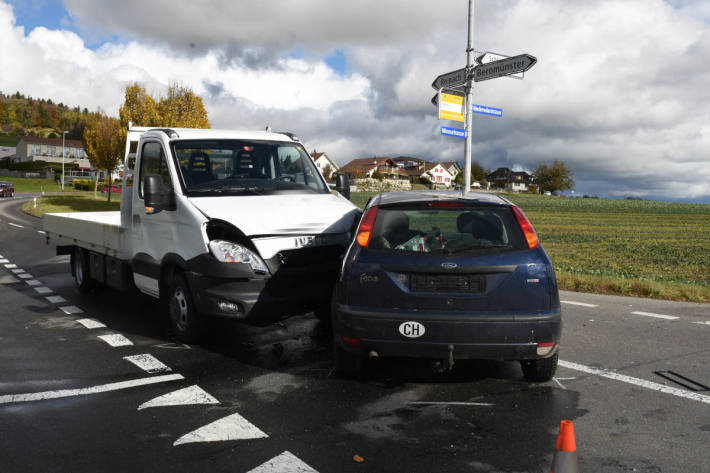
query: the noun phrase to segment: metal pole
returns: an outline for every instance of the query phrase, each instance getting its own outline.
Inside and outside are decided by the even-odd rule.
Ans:
[[[61,183],[61,187],[62,193],[64,190],[65,170],[64,166],[65,158],[64,160],[65,152],[65,139],[66,131],[63,131],[62,136],[62,168]]]
[[[473,80],[472,75],[470,75],[474,60],[474,48],[473,44],[474,28],[474,0],[469,0],[468,30],[467,53],[467,78],[465,90],[464,117],[466,137],[465,135],[464,162],[464,175],[463,192],[467,194],[470,190],[471,178],[472,133],[472,118],[473,90]]]

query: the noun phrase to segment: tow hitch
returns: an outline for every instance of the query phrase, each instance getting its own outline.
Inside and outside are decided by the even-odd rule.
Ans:
[[[443,360],[436,360],[432,362],[432,370],[437,373],[441,373],[445,371],[449,371],[453,368],[454,364],[454,355],[453,357],[454,348],[453,344],[448,344],[448,357]]]

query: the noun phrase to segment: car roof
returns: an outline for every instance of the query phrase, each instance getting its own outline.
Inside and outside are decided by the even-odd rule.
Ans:
[[[168,134],[173,131],[177,136],[172,138],[176,140],[210,140],[227,139],[250,140],[267,140],[272,141],[295,142],[293,138],[287,134],[280,132],[258,131],[234,130],[206,129],[176,128],[156,128],[145,131],[145,136],[159,136],[163,133]]]
[[[379,194],[372,199],[371,205],[391,205],[411,203],[419,203],[437,201],[461,201],[467,203],[476,203],[506,205],[513,205],[510,201],[498,195],[485,192],[475,192],[473,191],[463,194],[459,191],[399,191]]]

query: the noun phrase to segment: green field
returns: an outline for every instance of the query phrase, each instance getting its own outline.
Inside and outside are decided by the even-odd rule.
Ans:
[[[112,196],[111,202],[107,202],[106,194],[98,194],[95,199],[92,192],[78,192],[73,194],[45,196],[37,199],[37,208],[34,207],[34,202],[31,200],[23,205],[22,210],[32,215],[40,217],[46,213],[78,212],[101,211],[115,211],[120,209],[120,195],[118,194]]]
[[[2,175],[2,171],[0,168],[0,180],[13,182],[15,193],[32,192],[61,192],[61,187],[54,181],[49,179],[31,178],[23,178],[4,176]],[[73,191],[73,188],[65,186],[65,191]]]
[[[702,302],[710,302],[710,224],[710,205],[627,200],[567,198],[522,194],[505,194],[504,196],[522,208],[533,224],[544,247],[552,259],[561,288],[588,292],[605,293]],[[352,201],[362,207],[374,193],[352,193]]]

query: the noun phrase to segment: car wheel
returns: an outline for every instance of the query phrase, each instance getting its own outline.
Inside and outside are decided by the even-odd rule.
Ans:
[[[334,363],[334,371],[341,374],[350,375],[354,375],[361,371],[363,362],[362,357],[358,354],[349,352],[342,348],[335,338],[336,334],[333,341],[334,349],[333,357]]]
[[[521,367],[526,381],[531,382],[545,382],[551,380],[556,371],[558,363],[558,353],[556,353],[551,357],[532,360],[521,360]]]
[[[80,293],[86,293],[96,288],[98,283],[90,278],[89,267],[85,251],[77,246],[71,256],[71,265],[74,278],[75,284]]]
[[[180,341],[184,343],[196,343],[200,341],[203,335],[203,322],[201,317],[195,309],[190,290],[186,280],[183,275],[178,273],[174,275],[169,287],[168,296],[169,298],[167,306],[172,334]]]

